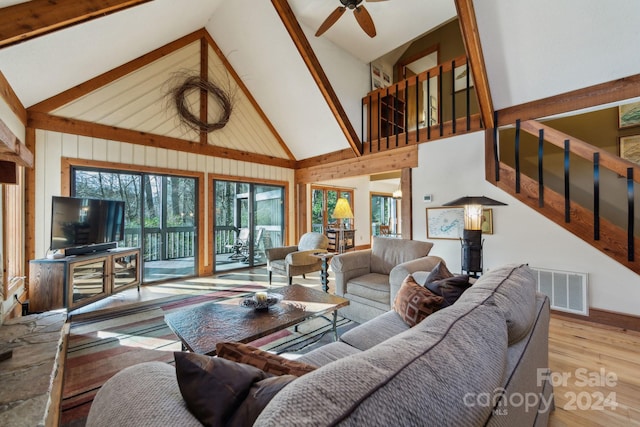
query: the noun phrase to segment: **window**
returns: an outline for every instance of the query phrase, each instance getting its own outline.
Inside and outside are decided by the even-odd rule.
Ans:
[[[397,200],[390,195],[375,193],[371,193],[371,232],[372,236],[387,235],[393,235],[400,234],[400,231],[398,217]]]
[[[72,168],[72,196],[119,200],[125,201],[125,239],[118,244],[123,247],[141,247],[143,256],[142,264],[143,282],[149,282],[196,275],[197,255],[197,178],[99,169]]]
[[[332,218],[331,214],[335,208],[338,197],[343,197],[348,200],[352,210],[355,214],[354,205],[354,194],[353,190],[349,190],[337,188],[316,186],[312,186],[311,193],[312,191],[312,231],[323,233],[329,228],[338,228],[339,224],[337,219]],[[345,228],[354,228],[350,220],[344,220]]]

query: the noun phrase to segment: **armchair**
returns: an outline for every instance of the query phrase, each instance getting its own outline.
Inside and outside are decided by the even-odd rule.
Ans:
[[[273,272],[288,277],[288,284],[292,285],[292,276],[303,275],[311,272],[320,271],[322,267],[322,259],[312,256],[314,253],[327,252],[328,243],[328,239],[324,234],[315,232],[309,232],[302,235],[297,246],[290,246],[270,248],[265,250],[267,261],[267,266],[269,281],[269,285],[271,285]]]
[[[358,323],[362,323],[390,310],[400,285],[407,275],[418,271],[425,272],[431,271],[442,258],[435,256],[427,256],[434,243],[404,239],[392,239],[384,237],[373,237],[372,248],[336,255],[331,262],[331,267],[334,274],[335,294],[350,300],[350,305],[339,310],[342,315]]]

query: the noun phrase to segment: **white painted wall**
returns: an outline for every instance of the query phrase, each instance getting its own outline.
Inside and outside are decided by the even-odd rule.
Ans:
[[[216,157],[204,156],[164,149],[48,131],[37,130],[36,135],[36,203],[35,254],[37,258],[44,257],[49,246],[51,213],[51,196],[61,195],[61,180],[55,178],[61,175],[61,158],[66,157],[169,169],[175,172],[186,171],[205,173],[204,205],[199,208],[204,215],[205,231],[209,228],[207,211],[211,189],[209,185],[211,178],[206,174],[227,175],[234,178],[243,177],[273,181],[289,182],[288,204],[294,206],[293,188],[294,173],[292,169],[262,165]],[[295,224],[294,208],[289,210],[286,220],[289,225]],[[203,257],[205,266],[209,265],[211,256],[208,252],[208,244],[205,245]]]
[[[636,53],[640,40],[640,27],[636,24],[640,13],[640,3],[636,0],[619,0],[612,2],[597,0],[547,0],[525,1],[499,0],[474,0],[474,6],[483,53],[495,110],[508,107],[640,73],[640,56]]]
[[[439,206],[464,195],[483,195],[507,203],[508,206],[493,207],[494,235],[484,235],[484,269],[492,269],[508,263],[526,263],[535,267],[589,273],[589,305],[595,308],[634,315],[640,315],[640,282],[638,275],[604,255],[583,241],[484,180],[484,136],[482,132],[457,137],[421,144],[418,149],[419,167],[413,170],[413,226],[414,240],[426,240],[426,208]],[[432,239],[434,245],[431,254],[443,257],[452,271],[460,271],[460,241]],[[433,202],[428,204],[422,201],[423,194],[434,194]]]

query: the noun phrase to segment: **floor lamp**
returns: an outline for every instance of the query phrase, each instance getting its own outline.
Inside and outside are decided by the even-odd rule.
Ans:
[[[477,277],[483,271],[482,262],[482,234],[483,212],[483,206],[504,206],[506,204],[484,196],[466,196],[444,204],[443,206],[464,206],[464,228],[461,240],[462,249],[461,260],[462,265],[461,270],[473,277]]]
[[[344,219],[350,219],[354,217],[348,201],[346,198],[338,198],[336,205],[333,212],[332,217],[340,221],[339,244],[338,246],[339,250],[339,254],[344,252]]]

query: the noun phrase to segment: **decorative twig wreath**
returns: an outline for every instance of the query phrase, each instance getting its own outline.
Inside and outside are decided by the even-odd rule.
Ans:
[[[198,76],[192,76],[186,78],[183,84],[173,89],[172,94],[181,121],[191,128],[199,132],[203,131],[208,133],[223,128],[229,120],[232,110],[232,104],[230,96],[222,89],[213,83]],[[205,90],[209,95],[213,97],[222,110],[218,121],[210,123],[203,121],[197,116],[190,111],[186,96],[189,92],[195,90]]]

